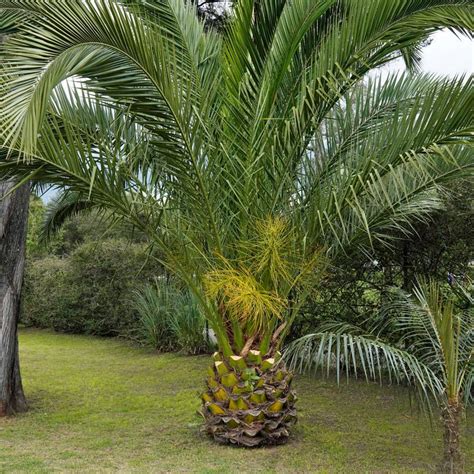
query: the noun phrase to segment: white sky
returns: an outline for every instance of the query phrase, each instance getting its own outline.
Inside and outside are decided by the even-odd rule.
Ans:
[[[423,52],[421,68],[423,72],[444,75],[453,76],[465,73],[470,74],[474,74],[474,41],[464,37],[458,37],[448,30],[443,30],[437,32],[431,36],[432,41],[431,44],[424,48]],[[376,72],[384,76],[395,71],[404,71],[404,62],[400,59],[388,64]]]

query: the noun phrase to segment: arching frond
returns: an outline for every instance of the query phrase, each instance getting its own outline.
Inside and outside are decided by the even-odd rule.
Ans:
[[[412,296],[400,290],[394,290],[389,302],[385,304],[379,321],[371,322],[364,327],[355,326],[345,322],[328,321],[319,328],[319,332],[302,337],[289,344],[285,356],[293,368],[302,371],[311,369],[318,370],[335,371],[338,382],[343,372],[348,377],[351,372],[357,376],[361,371],[366,378],[383,381],[385,376],[398,383],[406,382],[416,387],[424,402],[428,404],[432,395],[440,402],[457,401],[462,397],[466,405],[472,402],[472,390],[474,373],[474,331],[472,311],[455,312],[452,299],[442,295],[439,283],[432,280],[420,280]]]
[[[390,380],[399,383],[403,381],[413,385],[417,388],[423,402],[429,404],[432,396],[439,398],[443,396],[443,383],[431,368],[418,360],[415,356],[407,351],[399,349],[385,342],[370,335],[362,335],[340,332],[322,332],[307,335],[289,344],[284,355],[291,368],[302,372],[313,369],[315,371],[319,369],[328,374],[331,370],[335,370],[338,383],[344,372],[347,378],[351,373],[357,377],[361,372],[367,380],[378,380],[382,382],[384,376],[388,376]]]
[[[66,220],[87,210],[94,209],[95,203],[75,192],[70,192],[66,191],[56,196],[48,203],[44,219],[40,232],[40,239],[43,241],[47,241],[62,227]]]

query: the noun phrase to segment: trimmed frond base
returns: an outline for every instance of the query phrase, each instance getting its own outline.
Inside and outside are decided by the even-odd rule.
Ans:
[[[219,354],[214,354],[214,364],[209,369],[209,376],[207,380],[207,390],[202,396],[203,404],[202,411],[205,421],[204,430],[218,442],[248,447],[281,444],[286,442],[290,434],[290,429],[297,420],[295,407],[296,397],[291,385],[293,374],[287,370],[282,360],[271,358],[262,360],[258,351],[252,351],[248,358],[233,356],[226,360]]]

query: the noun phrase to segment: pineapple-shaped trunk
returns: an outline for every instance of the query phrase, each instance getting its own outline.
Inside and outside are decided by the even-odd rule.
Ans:
[[[250,351],[246,357],[236,355],[225,358],[219,353],[213,354],[213,365],[208,369],[207,390],[202,396],[203,405],[202,412],[205,419],[205,430],[218,442],[250,447],[284,443],[288,439],[290,428],[296,421],[295,394],[291,387],[292,373],[287,370],[279,352],[275,357],[263,358],[259,351]]]

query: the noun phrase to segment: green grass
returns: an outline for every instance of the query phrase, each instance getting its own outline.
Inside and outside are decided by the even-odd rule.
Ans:
[[[339,387],[332,381],[299,377],[295,381],[299,396],[299,422],[289,443],[284,446],[254,450],[247,450],[217,445],[200,433],[200,420],[196,413],[199,403],[197,399],[209,357],[187,357],[169,354],[158,355],[132,347],[120,341],[28,330],[21,333],[21,358],[25,388],[31,407],[29,412],[16,418],[0,419],[0,472],[141,472],[187,472],[210,473],[279,472],[425,472],[434,468],[441,452],[441,432],[437,429],[432,429],[428,421],[411,409],[406,391],[397,387],[383,387],[358,381]],[[464,435],[463,443],[467,459],[474,459],[473,433],[471,428],[470,436]],[[472,464],[467,466],[468,472],[474,468]]]

